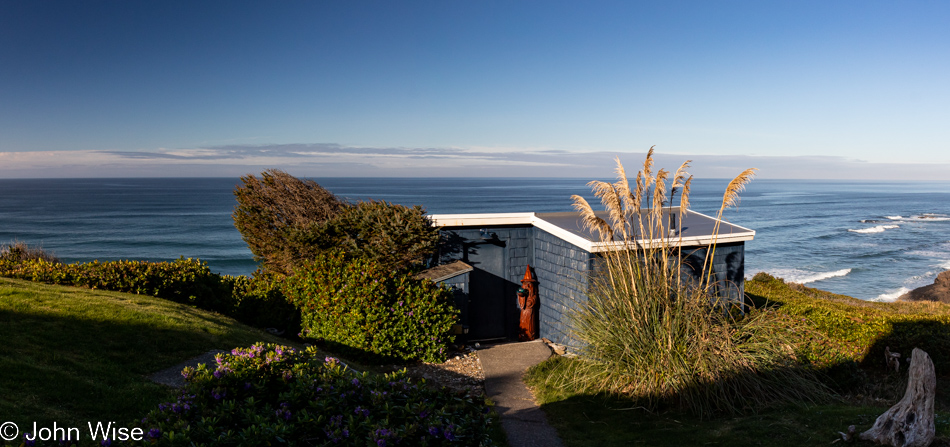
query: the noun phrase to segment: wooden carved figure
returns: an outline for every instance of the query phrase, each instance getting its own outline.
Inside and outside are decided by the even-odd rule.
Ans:
[[[528,264],[524,278],[521,280],[522,288],[518,293],[518,304],[521,311],[520,317],[519,334],[519,341],[529,341],[539,338],[538,325],[538,309],[539,305],[538,294],[538,281],[534,276],[530,266]]]

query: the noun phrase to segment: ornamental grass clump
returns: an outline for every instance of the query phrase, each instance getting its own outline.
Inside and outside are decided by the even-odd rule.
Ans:
[[[575,391],[603,392],[631,397],[649,408],[670,405],[702,415],[720,412],[734,413],[778,402],[804,402],[824,399],[827,388],[820,384],[812,372],[797,364],[792,343],[783,334],[783,327],[771,312],[753,310],[745,314],[737,304],[722,300],[711,274],[718,224],[714,232],[712,245],[702,257],[681,248],[682,236],[669,221],[687,214],[692,176],[687,175],[688,160],[676,172],[667,190],[668,172],[662,169],[653,174],[652,147],[634,183],[629,181],[622,165],[617,161],[617,183],[595,181],[588,183],[606,208],[606,214],[596,212],[581,196],[573,196],[575,208],[580,212],[587,227],[597,232],[608,248],[598,259],[597,267],[589,280],[588,304],[574,314],[574,336],[585,345],[576,361],[559,363],[566,370],[551,376],[559,385]],[[738,202],[738,196],[755,172],[750,168],[729,183],[716,219],[721,219],[724,210]],[[692,255],[704,260],[700,278],[682,273],[697,267],[685,265],[684,257]]]

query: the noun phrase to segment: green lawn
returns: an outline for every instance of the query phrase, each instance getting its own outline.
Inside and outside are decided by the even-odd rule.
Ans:
[[[147,379],[147,375],[213,349],[227,350],[261,341],[288,344],[286,340],[240,324],[230,318],[153,297],[68,287],[54,286],[4,278],[0,278],[0,422],[13,421],[21,427],[32,426],[32,422],[76,426],[91,421],[110,421],[125,422],[137,419],[172,395],[172,391]]]
[[[870,428],[876,418],[899,400],[906,386],[906,363],[900,375],[884,372],[883,352],[885,345],[908,355],[914,346],[922,348],[933,357],[938,378],[936,409],[937,445],[950,445],[950,350],[950,305],[938,303],[871,303],[783,282],[766,275],[746,283],[746,291],[759,307],[767,306],[790,322],[788,330],[802,334],[800,356],[828,374],[827,379],[841,394],[839,403],[816,406],[791,406],[762,410],[753,414],[715,417],[704,419],[674,411],[648,412],[629,400],[606,396],[566,392],[546,384],[544,379],[559,370],[557,363],[571,360],[556,357],[530,370],[525,380],[533,389],[536,398],[567,446],[671,446],[694,445],[767,446],[829,445],[850,425],[856,425],[859,432]],[[872,445],[866,442],[851,445]]]

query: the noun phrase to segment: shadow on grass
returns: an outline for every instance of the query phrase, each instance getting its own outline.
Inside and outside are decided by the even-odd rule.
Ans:
[[[190,309],[179,309],[177,314],[154,313],[118,305],[113,308],[104,303],[76,306],[39,299],[29,307],[0,301],[0,327],[4,327],[0,353],[0,414],[17,423],[66,424],[82,424],[88,421],[127,421],[139,418],[156,405],[170,396],[171,390],[148,380],[147,375],[214,348],[226,349],[255,342],[248,330],[239,335],[226,318],[217,319],[208,315],[188,316]],[[82,296],[65,300],[78,302]]]
[[[837,433],[853,423],[867,429],[885,408],[838,405],[826,405],[807,407],[790,406],[773,408],[752,414],[701,419],[693,415],[672,411],[649,412],[630,401],[605,395],[585,395],[572,396],[560,401],[545,404],[541,407],[547,414],[566,446],[596,446],[601,447],[638,445],[653,446],[714,445],[735,446],[788,446],[827,445],[839,438]]]

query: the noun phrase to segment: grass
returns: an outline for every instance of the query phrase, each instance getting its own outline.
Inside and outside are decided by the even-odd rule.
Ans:
[[[148,296],[40,284],[0,277],[0,326],[2,333],[0,350],[0,421],[13,421],[21,427],[32,426],[32,422],[76,426],[91,421],[129,421],[139,418],[171,395],[169,388],[150,382],[146,375],[177,364],[212,349],[229,349],[259,341],[288,343],[282,339],[238,323],[231,318]]]
[[[721,412],[738,413],[780,403],[828,401],[828,391],[809,369],[802,368],[790,357],[794,350],[783,331],[785,321],[761,312],[744,315],[727,299],[730,288],[725,275],[713,279],[712,266],[716,262],[715,245],[719,224],[712,229],[712,245],[699,251],[682,249],[683,233],[671,222],[682,221],[688,206],[691,177],[686,172],[690,162],[682,163],[668,186],[669,173],[662,169],[653,173],[652,148],[633,182],[618,159],[616,183],[593,181],[589,184],[606,209],[598,213],[582,196],[572,196],[585,227],[598,233],[605,250],[599,254],[595,270],[588,279],[586,304],[571,314],[574,336],[582,346],[576,360],[560,366],[558,372],[550,375],[552,385],[581,392],[623,395],[650,409],[673,406],[701,415]],[[738,196],[756,170],[748,169],[728,184],[717,217],[738,202]],[[678,199],[680,206],[672,209],[671,205]]]
[[[828,444],[837,439],[837,433],[854,424],[859,431],[868,430],[878,416],[899,400],[906,388],[906,362],[900,374],[885,372],[883,350],[886,345],[907,355],[916,346],[933,355],[938,378],[936,409],[937,445],[950,445],[950,365],[947,360],[950,337],[950,305],[939,303],[873,303],[781,281],[762,273],[745,284],[746,292],[759,307],[765,307],[788,322],[787,332],[797,339],[799,359],[826,373],[825,379],[839,392],[840,401],[821,405],[786,405],[738,415],[703,418],[688,413],[673,411],[647,411],[632,400],[603,394],[567,391],[550,385],[549,377],[562,371],[569,359],[555,358],[530,370],[526,378],[548,418],[568,446],[648,445],[652,446],[703,445],[753,446],[758,445],[792,446]]]

